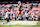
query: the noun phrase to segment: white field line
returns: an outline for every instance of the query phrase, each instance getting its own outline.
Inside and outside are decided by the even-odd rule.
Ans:
[[[4,22],[0,22],[0,25],[10,25],[8,24],[14,25],[18,24],[23,25],[37,25],[37,22],[39,21],[10,21],[9,23],[5,24],[2,23]]]

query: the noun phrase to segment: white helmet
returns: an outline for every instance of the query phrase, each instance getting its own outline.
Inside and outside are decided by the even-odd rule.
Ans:
[[[21,1],[18,1],[18,3],[21,3]]]

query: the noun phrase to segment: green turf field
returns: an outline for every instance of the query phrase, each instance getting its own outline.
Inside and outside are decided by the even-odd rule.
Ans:
[[[0,27],[40,27],[40,20],[38,24],[39,25],[18,25],[20,24],[14,25],[9,26],[7,25],[0,25]],[[0,20],[0,22],[5,22],[2,20]],[[6,20],[5,19],[5,21],[6,21]]]
[[[4,25],[0,25],[0,27],[40,27],[40,25],[10,25],[12,26]]]

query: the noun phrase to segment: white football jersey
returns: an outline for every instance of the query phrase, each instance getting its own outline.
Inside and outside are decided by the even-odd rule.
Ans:
[[[26,17],[28,17],[29,13],[25,13]]]
[[[11,12],[6,12],[5,18],[8,18],[8,16],[10,13]]]

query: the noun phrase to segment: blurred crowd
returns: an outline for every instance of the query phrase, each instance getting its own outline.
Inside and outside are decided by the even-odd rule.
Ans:
[[[35,21],[40,20],[40,3],[20,3],[16,4],[0,4],[0,19],[4,19],[9,18],[11,20],[24,20]]]

